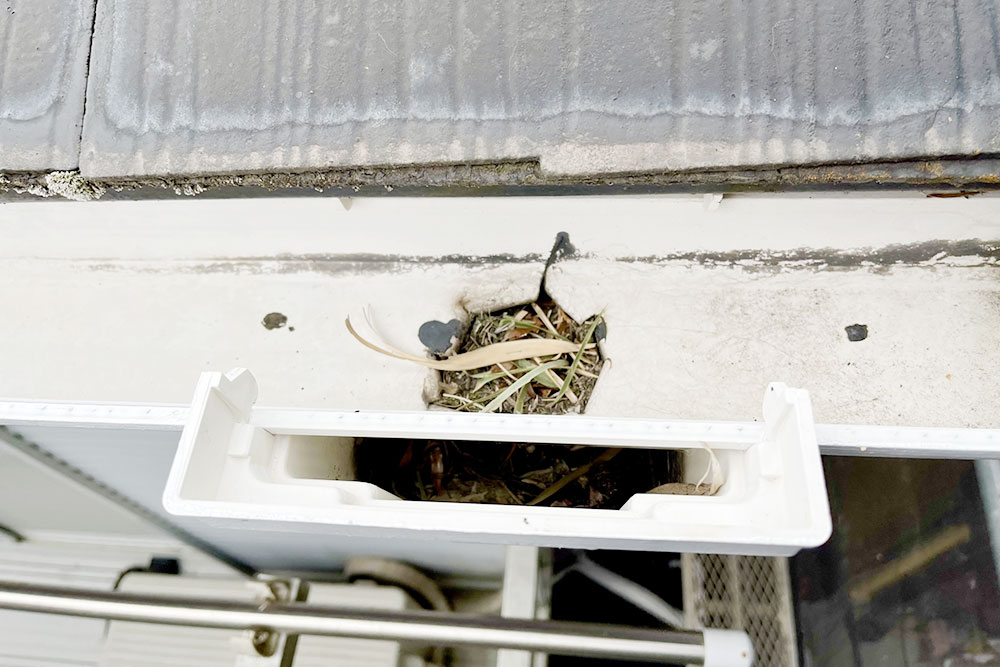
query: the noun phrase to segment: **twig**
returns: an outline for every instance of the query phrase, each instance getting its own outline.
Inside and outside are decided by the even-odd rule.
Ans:
[[[518,378],[515,378],[505,364],[505,362],[502,362],[497,364],[497,365],[513,383]]]
[[[531,305],[536,314],[539,318],[545,325],[550,332],[556,336],[561,337],[544,312],[534,301]]]
[[[529,385],[524,385],[518,392],[515,401],[514,409],[514,413],[519,414],[523,412],[524,404],[526,398],[527,392]]]
[[[573,360],[561,389],[555,398],[557,402],[569,389],[570,383],[577,369],[588,344],[603,316],[598,315],[588,329],[581,345]]]
[[[500,480],[500,485],[507,493],[511,497],[515,504],[522,504],[520,500],[509,488],[506,483]]]
[[[455,399],[466,404],[472,405],[477,407],[481,410],[483,406],[477,402],[461,396],[453,394],[443,393],[442,396],[444,398],[450,398]]]
[[[546,375],[550,378],[557,387],[563,386],[563,382],[561,378],[559,378],[553,370],[550,369],[546,371]],[[571,389],[567,388],[565,393],[571,404],[576,405],[579,401],[579,399]],[[533,361],[540,366],[543,364],[539,357],[534,357]]]
[[[567,337],[557,332],[549,332],[543,327],[524,320],[512,320],[509,326],[503,325],[495,331],[499,333],[507,332],[507,339],[511,340],[511,333],[519,329],[525,331],[520,337],[530,334],[535,334],[539,332],[550,333],[560,340],[569,341]],[[540,338],[546,338],[542,336],[537,336]]]
[[[583,465],[572,471],[559,480],[526,504],[529,505],[535,505],[545,500],[553,495],[570,483],[588,472],[594,466],[608,461],[622,451],[621,448],[612,448],[607,450],[591,462]]]
[[[539,366],[532,370],[526,373],[519,379],[501,392],[482,409],[482,412],[492,412],[501,407],[504,401],[525,385],[532,381],[535,377],[543,373],[548,369],[565,362],[561,361],[553,361]]]
[[[502,468],[507,465],[515,451],[518,443],[513,443],[510,450],[508,454],[505,458],[501,465]]]

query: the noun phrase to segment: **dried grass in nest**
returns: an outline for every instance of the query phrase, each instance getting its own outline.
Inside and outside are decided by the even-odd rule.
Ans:
[[[375,447],[362,440],[358,446],[359,478],[370,481],[406,499],[461,502],[617,508],[636,492],[713,495],[724,481],[717,458],[709,449],[710,465],[697,484],[680,484],[680,458],[677,452],[665,450],[625,450],[610,448],[595,456],[590,448],[553,445],[540,447],[531,444],[479,443],[480,447],[449,441],[395,441],[398,452],[386,456],[393,443],[380,438]],[[377,343],[362,337],[347,319],[347,329],[363,345],[382,354],[440,370],[442,396],[432,404],[460,411],[557,414],[582,411],[589,400],[604,361],[596,341],[603,337],[601,314],[578,324],[554,303],[534,303],[500,312],[475,314],[457,354],[442,360],[427,359],[399,350],[381,339],[367,311],[366,321]],[[484,360],[491,365],[472,369]]]
[[[582,411],[591,395],[603,362],[595,340],[598,326],[603,320],[600,314],[578,323],[554,303],[534,303],[499,312],[475,314],[458,352],[464,353],[498,343],[523,339],[561,340],[573,343],[574,352],[499,363],[488,367],[465,371],[441,371],[442,396],[433,405],[464,411],[491,411],[511,413],[563,414]]]
[[[681,477],[681,459],[678,452],[664,449],[614,448],[520,443],[455,441],[451,440],[361,439],[356,448],[358,479],[372,483],[402,498],[410,500],[515,505],[619,509],[634,495],[677,482]]]

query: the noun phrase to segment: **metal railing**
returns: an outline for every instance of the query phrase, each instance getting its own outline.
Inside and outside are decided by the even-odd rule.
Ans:
[[[565,655],[653,661],[671,664],[706,664],[705,636],[703,632],[649,629],[587,623],[529,620],[423,611],[362,610],[269,601],[258,604],[189,598],[170,598],[114,592],[100,592],[0,582],[0,607],[15,610],[138,622],[252,631],[263,635],[277,633],[333,636],[404,641],[431,645],[509,648]]]

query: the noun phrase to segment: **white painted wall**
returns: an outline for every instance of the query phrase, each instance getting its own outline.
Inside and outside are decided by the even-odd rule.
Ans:
[[[163,539],[163,532],[115,503],[75,483],[61,474],[0,440],[0,523],[30,539],[49,537],[53,534],[97,533],[122,538]],[[0,534],[0,540],[7,539]]]
[[[458,546],[431,541],[386,540],[326,535],[320,530],[309,532],[222,528],[203,521],[172,516],[162,508],[161,498],[179,437],[178,431],[101,429],[58,427],[23,427],[15,430],[23,437],[157,515],[167,522],[204,541],[232,559],[263,571],[312,571],[329,572],[339,570],[347,558],[358,555],[395,557],[432,571],[469,576],[496,577],[504,571],[504,550],[502,546],[465,544]],[[53,495],[52,502],[45,503],[49,513],[66,512],[68,517],[74,517],[74,499]],[[21,491],[20,484],[13,484],[0,491],[0,498],[15,498]],[[36,492],[48,495],[52,491],[47,485]],[[10,513],[15,520],[21,515],[14,507]],[[14,527],[27,525],[24,519],[19,519]],[[0,451],[5,451],[5,443],[0,442]],[[87,517],[91,509],[81,509]],[[94,514],[95,521],[102,515]]]

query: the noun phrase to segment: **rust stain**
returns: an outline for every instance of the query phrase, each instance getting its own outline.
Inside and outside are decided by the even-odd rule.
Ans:
[[[974,191],[943,192],[939,193],[928,193],[925,197],[932,198],[968,198],[972,196],[983,194],[982,190],[978,190]]]

